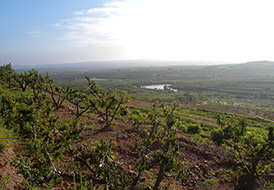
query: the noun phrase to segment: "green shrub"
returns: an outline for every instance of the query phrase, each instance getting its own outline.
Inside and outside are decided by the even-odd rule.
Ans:
[[[223,143],[224,139],[224,135],[222,134],[222,130],[220,129],[214,129],[212,130],[211,131],[211,135],[210,133],[211,137],[211,140],[217,144],[217,145],[221,145]]]
[[[202,129],[200,125],[198,124],[189,124],[187,127],[187,132],[191,134],[199,134],[200,133]]]
[[[215,127],[217,126],[206,123],[202,122],[201,125],[202,129],[205,131],[211,130],[217,128]]]
[[[5,147],[9,146],[9,143],[10,139],[1,139],[2,138],[7,138],[12,137],[12,132],[9,130],[8,130],[1,125],[0,124],[0,150],[1,150]]]
[[[130,112],[128,108],[129,108],[126,104],[125,106],[121,106],[120,113],[122,115],[126,115],[130,114]]]
[[[192,141],[198,142],[202,144],[205,144],[205,142],[203,138],[198,134],[194,134],[191,138]]]

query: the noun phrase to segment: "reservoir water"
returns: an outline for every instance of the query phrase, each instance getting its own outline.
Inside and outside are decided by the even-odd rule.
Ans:
[[[171,90],[175,92],[177,92],[177,89],[174,89],[170,87],[172,85],[170,84],[159,84],[155,85],[148,85],[142,86],[143,88],[152,89],[164,90],[165,85],[167,88],[167,89]]]

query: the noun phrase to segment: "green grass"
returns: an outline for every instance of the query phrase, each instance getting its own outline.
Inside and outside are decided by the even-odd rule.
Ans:
[[[211,188],[215,186],[217,182],[216,181],[214,178],[210,178],[208,179],[204,180],[206,181],[199,181],[197,184],[198,187],[207,188]]]
[[[9,181],[9,176],[1,175],[0,176],[0,189],[2,190],[6,190],[7,189],[7,185]]]
[[[199,142],[201,144],[205,144],[205,139],[203,138],[198,134],[193,134],[195,135],[191,135],[191,140],[197,142]]]
[[[83,129],[85,131],[93,130],[98,129],[98,127],[94,125],[89,125],[91,126],[84,126]]]
[[[151,180],[156,180],[157,178],[157,176],[153,173],[149,171],[144,171],[143,174],[144,176]]]

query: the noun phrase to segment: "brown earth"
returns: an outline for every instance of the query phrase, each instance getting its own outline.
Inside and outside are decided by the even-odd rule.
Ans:
[[[9,147],[2,149],[0,152],[0,181],[4,181],[6,178],[7,182],[6,186],[7,190],[21,189],[17,185],[23,181],[23,177],[19,174],[17,174],[17,170],[11,165],[11,161],[16,160],[16,156],[11,147]],[[1,185],[0,187],[1,189]]]

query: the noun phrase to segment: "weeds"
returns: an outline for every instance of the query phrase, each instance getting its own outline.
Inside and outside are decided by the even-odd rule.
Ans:
[[[7,189],[7,185],[9,181],[9,176],[0,175],[0,189],[2,190],[6,190]]]

